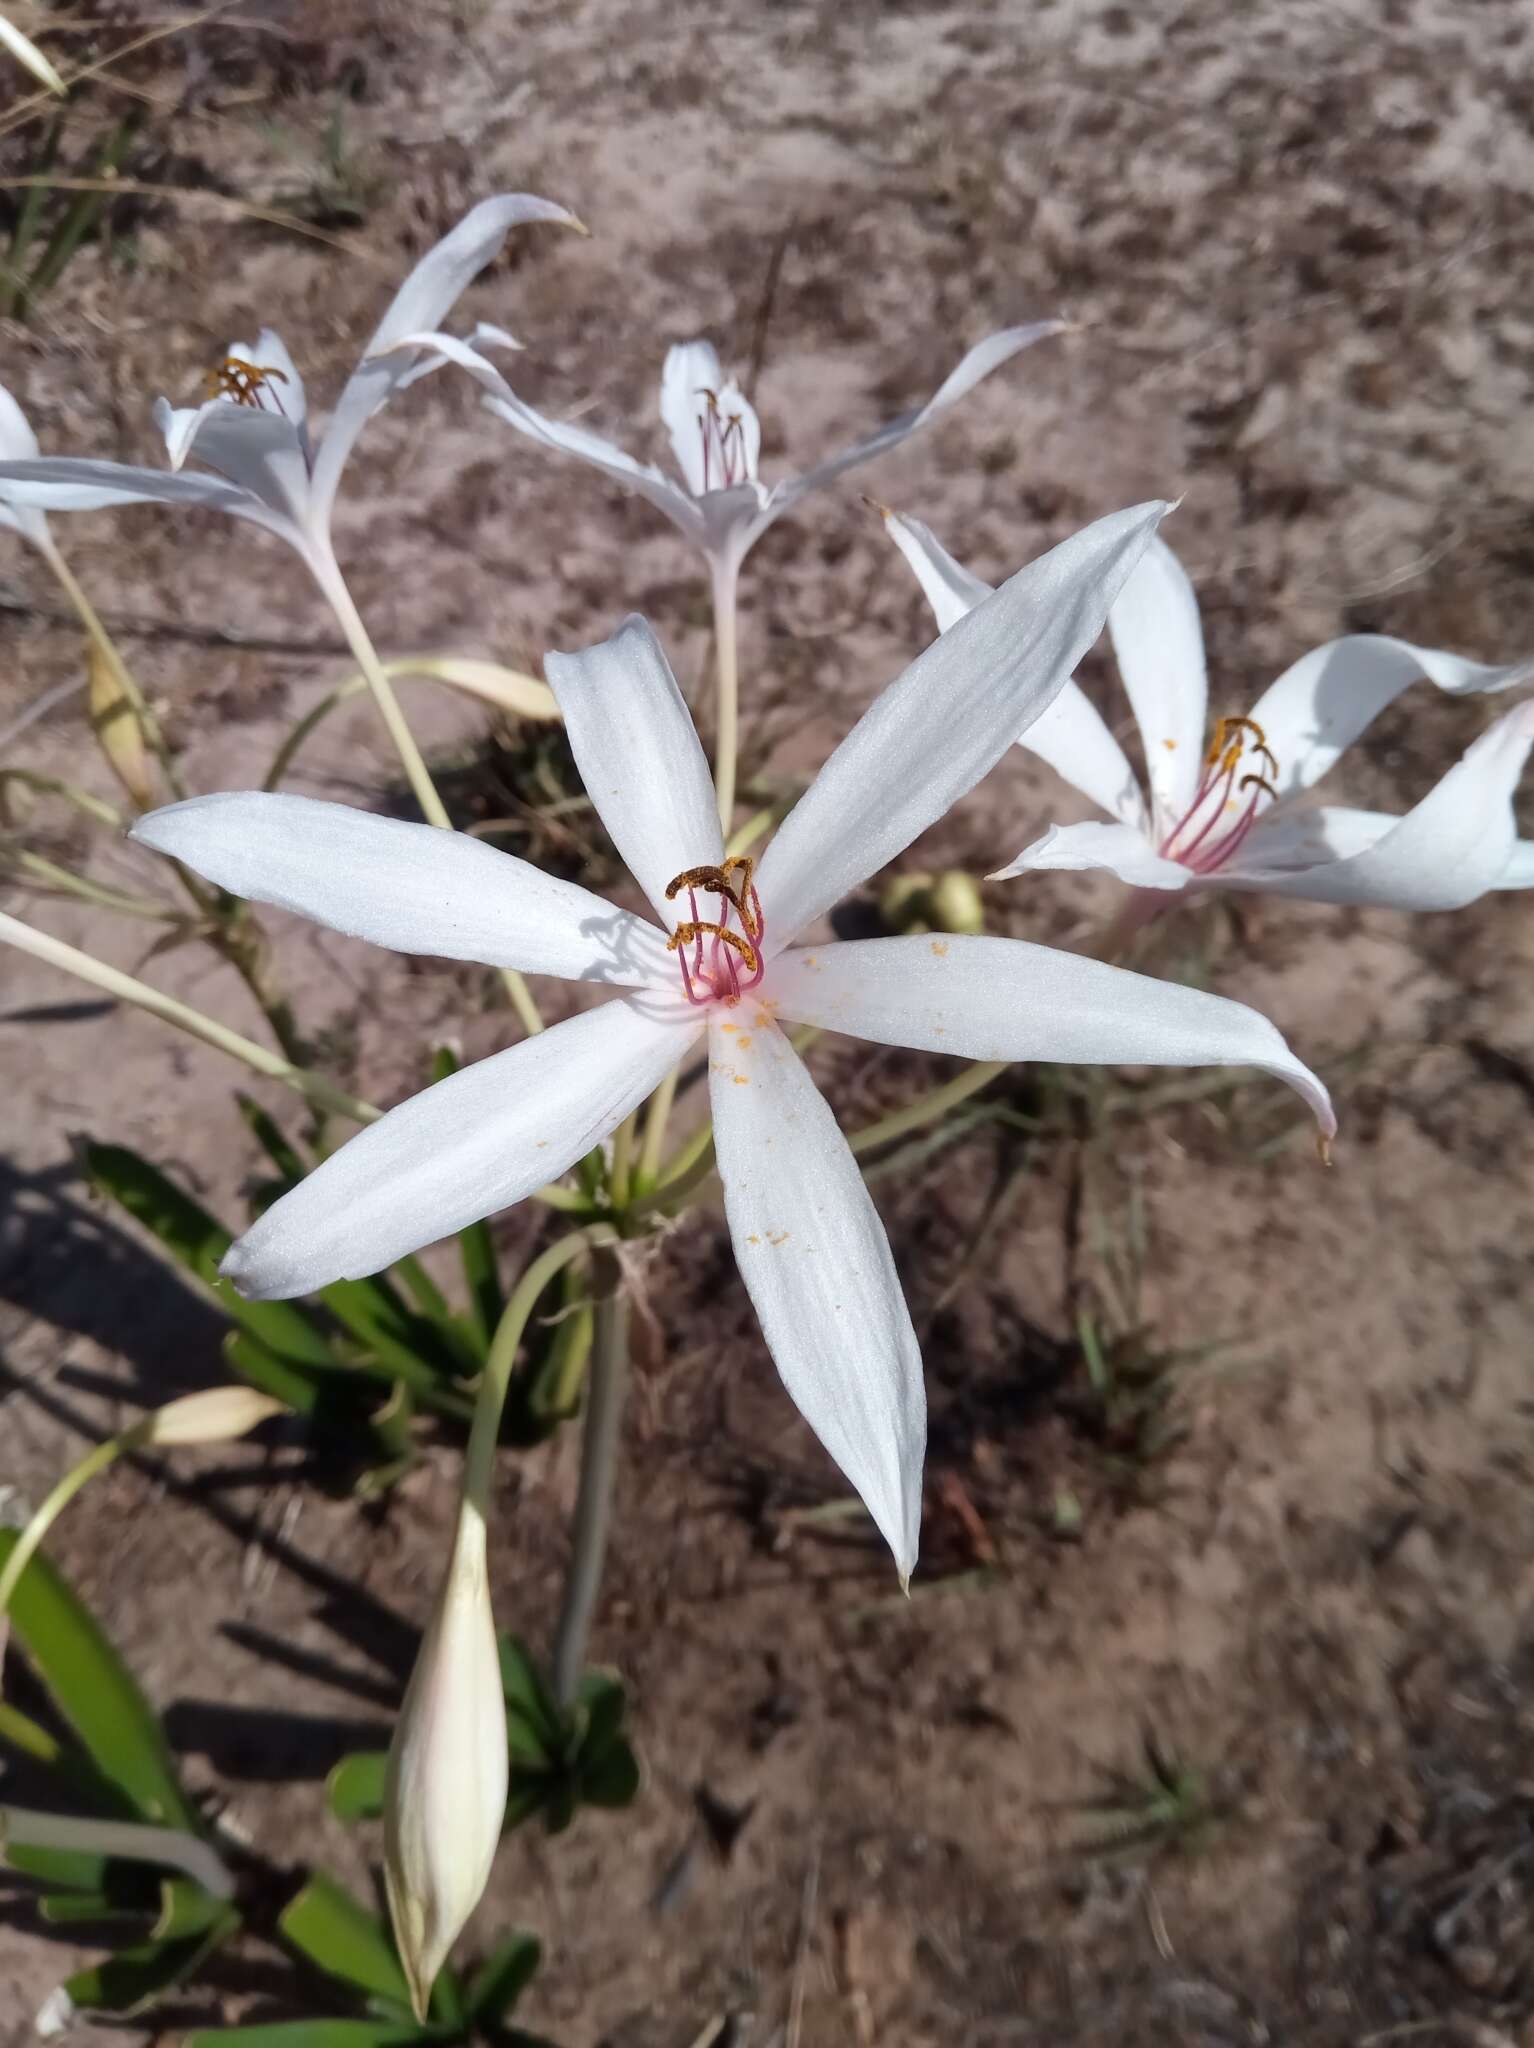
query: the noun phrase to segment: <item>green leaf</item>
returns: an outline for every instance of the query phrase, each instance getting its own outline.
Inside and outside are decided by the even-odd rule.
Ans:
[[[99,1771],[146,1821],[200,1832],[196,1814],[180,1788],[163,1731],[151,1707],[91,1614],[46,1557],[36,1552],[23,1571],[11,1598],[10,1615],[17,1635],[55,1700]],[[7,1562],[19,1538],[15,1530],[0,1530],[0,1568]]]
[[[387,1751],[365,1751],[348,1754],[332,1770],[327,1781],[327,1795],[332,1812],[343,1821],[355,1821],[377,1817],[383,1810],[387,1765]]]
[[[473,1325],[481,1347],[487,1347],[501,1318],[505,1305],[491,1233],[487,1222],[482,1221],[466,1227],[457,1234],[461,1260],[467,1287]],[[460,1064],[455,1053],[446,1046],[436,1049],[432,1065],[433,1084],[457,1072]]]
[[[467,2012],[471,2020],[498,2021],[512,2010],[539,1967],[542,1957],[541,1944],[531,1935],[519,1931],[505,1938],[493,1949],[471,1981],[467,1996]]]
[[[505,1632],[497,1636],[502,1683],[508,1711],[508,1724],[513,1760],[548,1761],[562,1753],[564,1732],[562,1718],[525,1644]]]
[[[284,1911],[277,1922],[283,1935],[322,1970],[364,1992],[380,1996],[408,2010],[410,2003],[409,1987],[391,1941],[379,1920],[324,1873],[315,1873]]]
[[[210,1954],[240,1926],[239,1914],[224,1906],[213,1923],[202,1932],[180,1939],[153,1941],[120,1951],[69,1977],[62,1988],[74,2006],[132,2016],[151,2006],[166,1993],[195,1973]]]
[[[440,1394],[442,1379],[456,1377],[462,1370],[462,1360],[448,1349],[430,1323],[410,1313],[382,1280],[340,1280],[319,1291],[318,1298],[372,1355],[376,1365],[415,1390],[428,1395]]]
[[[327,1369],[336,1362],[322,1332],[303,1311],[286,1302],[247,1302],[218,1277],[217,1267],[233,1238],[220,1223],[151,1164],[128,1148],[90,1143],[85,1147],[85,1160],[92,1183],[138,1221],[213,1295],[229,1318],[281,1358]]]
[[[580,1773],[580,1797],[586,1803],[606,1809],[617,1809],[628,1806],[637,1795],[640,1784],[640,1772],[637,1759],[629,1743],[620,1736],[589,1762],[583,1757]]]
[[[160,1909],[152,1934],[154,1939],[161,1941],[175,1940],[203,1932],[222,1919],[228,1909],[226,1903],[215,1898],[193,1879],[177,1877],[163,1879],[159,1887]]]
[[[407,2022],[352,2019],[315,2019],[197,2031],[185,2036],[184,2048],[404,2048],[433,2038],[431,2031]]]
[[[281,1400],[298,1415],[313,1418],[322,1404],[321,1388],[314,1376],[316,1369],[292,1365],[269,1350],[246,1331],[234,1330],[227,1333],[222,1347],[225,1360],[235,1374],[254,1387]]]
[[[585,1732],[580,1744],[581,1756],[595,1756],[605,1750],[620,1733],[627,1705],[626,1692],[621,1681],[605,1673],[591,1672],[582,1679],[578,1694],[578,1705],[585,1718]]]
[[[236,1100],[242,1116],[276,1168],[286,1191],[305,1177],[308,1170],[304,1161],[273,1118],[262,1106],[240,1091],[236,1091]]]
[[[104,1892],[71,1892],[47,1896],[39,1902],[39,1915],[48,1925],[96,1924],[125,1919],[144,1919],[143,1908],[120,1903]]]

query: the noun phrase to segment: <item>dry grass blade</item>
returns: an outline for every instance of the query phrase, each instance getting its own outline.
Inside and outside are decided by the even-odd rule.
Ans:
[[[116,178],[58,178],[46,175],[0,179],[0,190],[30,190],[40,187],[61,191],[156,198],[177,202],[198,201],[210,204],[216,211],[283,229],[365,261],[382,270],[388,267],[384,256],[345,237],[311,225],[290,214],[213,191]]]

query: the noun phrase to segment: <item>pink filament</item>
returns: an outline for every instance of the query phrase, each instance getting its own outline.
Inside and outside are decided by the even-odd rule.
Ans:
[[[765,973],[764,918],[758,892],[753,883],[749,891],[750,914],[755,930],[743,929],[741,934],[752,951],[756,966],[748,973],[742,973],[745,964],[738,951],[717,933],[700,932],[677,948],[686,1000],[700,1008],[715,1002],[734,1003],[760,985]],[[719,926],[729,932],[735,905],[730,897],[721,893]],[[689,924],[700,924],[695,889],[688,888]],[[703,965],[707,940],[708,966]]]

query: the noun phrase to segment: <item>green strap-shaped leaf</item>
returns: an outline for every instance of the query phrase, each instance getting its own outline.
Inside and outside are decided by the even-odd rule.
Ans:
[[[471,2020],[495,2023],[510,2013],[537,1971],[542,1959],[541,1945],[532,1935],[516,1931],[493,1949],[471,1981],[467,1995],[467,2013]]]
[[[233,1329],[226,1336],[222,1347],[226,1362],[238,1376],[259,1390],[274,1396],[299,1415],[313,1417],[321,1405],[322,1395],[316,1375],[320,1368],[293,1365],[279,1357],[246,1331]]]
[[[236,1090],[236,1100],[242,1116],[276,1168],[286,1189],[295,1185],[306,1176],[308,1170],[302,1157],[269,1113],[250,1097]]]
[[[341,1886],[321,1872],[313,1875],[280,1916],[279,1927],[284,1936],[323,1971],[368,1994],[381,1997],[409,2012],[410,1989],[391,1941],[377,1917],[354,1900]]]
[[[376,1818],[383,1810],[388,1754],[383,1751],[354,1752],[344,1758],[332,1769],[327,1782],[327,1794],[332,1811],[342,1820],[353,1821]]]
[[[30,1559],[11,1596],[10,1615],[15,1631],[59,1707],[103,1777],[122,1792],[136,1813],[146,1821],[199,1832],[197,1817],[177,1781],[169,1748],[156,1715],[94,1618],[49,1561],[39,1552]],[[15,1530],[0,1530],[0,1568],[7,1562],[19,1538]]]
[[[149,1942],[108,1956],[67,1979],[62,1989],[76,2007],[132,2016],[143,2011],[196,1972],[212,1952],[240,1926],[239,1914],[225,1906],[211,1925],[199,1933],[184,1938]]]
[[[562,1718],[526,1646],[517,1638],[503,1632],[497,1637],[502,1681],[508,1712],[508,1727],[514,1761],[547,1762],[561,1754],[564,1733]]]
[[[193,2032],[185,2037],[185,2048],[404,2048],[433,2038],[433,2031],[407,2022],[352,2019],[314,2019]]]

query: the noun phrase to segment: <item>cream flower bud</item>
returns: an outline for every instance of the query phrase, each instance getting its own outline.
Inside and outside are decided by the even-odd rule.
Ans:
[[[186,1445],[211,1444],[239,1438],[273,1415],[285,1412],[283,1403],[248,1386],[228,1385],[180,1397],[155,1410],[141,1425],[144,1443],[156,1445]]]
[[[424,2021],[436,1975],[486,1886],[503,1822],[508,1782],[508,1751],[504,1700],[487,1578],[484,1521],[473,1504],[465,1500],[449,1571],[412,1675],[390,1750],[385,1809],[385,1872],[391,1916],[417,2019]]]

